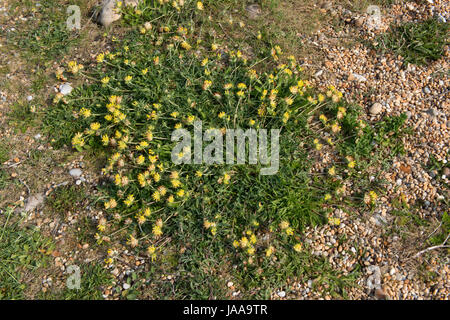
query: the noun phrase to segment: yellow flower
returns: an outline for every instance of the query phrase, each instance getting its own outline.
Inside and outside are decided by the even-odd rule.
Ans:
[[[334,176],[336,173],[335,167],[334,166],[332,167],[328,170],[328,174],[331,176]]]
[[[233,88],[233,84],[232,83],[228,83],[224,85],[224,89],[226,90],[230,90],[229,89]]]
[[[146,221],[146,217],[142,215],[138,215],[137,220],[138,224],[141,225],[145,223]]]
[[[152,195],[152,198],[157,202],[160,200],[161,196],[159,191],[155,191]]]
[[[82,137],[82,133],[77,133],[72,139],[72,145],[75,147],[83,147],[85,143],[83,138]]]
[[[210,88],[212,84],[212,81],[208,80],[205,80],[202,87],[204,91],[205,90],[206,90]]]
[[[90,128],[94,131],[95,131],[99,130],[101,125],[99,124],[101,123],[95,122],[93,123],[91,123]]]
[[[239,83],[237,86],[238,88],[242,90],[247,88],[246,84],[244,83]]]
[[[248,246],[249,244],[248,238],[246,237],[242,237],[240,241],[240,244],[241,248],[244,248]]]
[[[135,199],[133,194],[130,194],[124,202],[124,204],[128,207],[129,207],[133,204]]]
[[[152,233],[156,236],[154,237],[158,237],[162,235],[163,234],[161,226],[160,226],[156,224],[153,226]]]
[[[197,177],[202,177],[203,173],[200,171],[196,171],[196,173],[195,173]]]
[[[284,230],[285,228],[286,230],[289,226],[289,222],[285,221],[281,221],[280,226],[280,228]]]
[[[325,193],[324,200],[326,201],[330,200],[332,198],[331,194],[327,193],[326,195]]]
[[[223,111],[219,113],[218,116],[218,117],[222,119],[223,118],[226,116],[225,111],[224,113]]]
[[[211,50],[214,51],[216,51],[218,49],[218,45],[213,43],[211,46]]]
[[[199,1],[197,3],[197,9],[201,11],[204,9],[203,3]]]
[[[271,247],[267,248],[266,253],[266,257],[270,257],[273,253],[275,249],[274,248],[273,246],[269,246]]]
[[[110,79],[110,78],[106,76],[107,77],[102,78],[101,81],[104,85],[105,84],[109,83]]]
[[[184,40],[181,44],[181,47],[186,50],[188,51],[192,48],[190,44],[185,41]]]
[[[294,245],[293,248],[296,252],[301,252],[302,248],[302,245],[299,243],[298,243]]]
[[[156,251],[156,248],[153,246],[149,246],[147,249],[147,253],[150,255],[154,255]]]
[[[129,75],[125,77],[124,80],[126,83],[130,82],[132,79],[132,77],[133,76]]]
[[[341,130],[341,126],[339,126],[336,122],[332,124],[331,129],[333,133],[337,133]]]
[[[290,116],[289,112],[285,112],[283,115],[283,123],[287,123],[288,119],[289,121]]]
[[[80,111],[80,112],[83,116],[83,117],[87,118],[91,116],[91,114],[92,114],[90,109],[82,108]]]
[[[340,219],[338,218],[333,217],[329,217],[328,220],[329,224],[332,225],[340,225]]]
[[[139,156],[136,161],[136,162],[138,165],[142,165],[145,161],[145,157],[143,155],[139,155]]]
[[[141,70],[141,72],[144,76],[145,75],[148,73],[148,68],[144,68],[146,69]]]
[[[323,102],[325,100],[325,96],[323,94],[319,94],[318,96],[318,100],[319,102]]]
[[[286,230],[286,234],[289,235],[293,235],[294,231],[291,227],[288,227]]]

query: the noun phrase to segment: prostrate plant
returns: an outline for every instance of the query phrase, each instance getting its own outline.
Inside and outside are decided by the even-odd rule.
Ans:
[[[152,261],[162,261],[169,248],[175,248],[180,255],[179,261],[189,261],[190,255],[200,254],[205,258],[211,254],[216,264],[229,260],[242,263],[238,272],[254,286],[257,279],[265,279],[268,285],[304,272],[313,264],[300,234],[305,226],[327,223],[337,227],[341,221],[329,213],[351,192],[349,179],[358,167],[355,157],[361,154],[360,160],[365,161],[376,148],[374,132],[354,109],[342,100],[342,94],[332,87],[320,94],[301,77],[302,69],[291,55],[284,64],[281,47],[273,46],[268,71],[256,71],[256,64],[239,50],[232,50],[215,42],[206,43],[198,34],[191,17],[205,8],[195,2],[184,1],[184,6],[146,0],[140,7],[126,10],[125,18],[139,26],[125,40],[117,42],[118,51],[97,54],[97,68],[87,71],[74,61],[58,73],[59,79],[79,74],[92,82],[74,90],[69,96],[58,95],[55,99],[58,108],[50,110],[48,121],[66,137],[76,129],[70,140],[77,150],[92,149],[107,157],[102,173],[112,181],[105,190],[104,213],[98,224],[97,243],[112,243],[105,264],[113,267],[117,255],[114,238],[126,232],[128,245],[138,254],[145,252]],[[262,165],[175,165],[171,160],[171,152],[177,142],[170,141],[174,129],[185,128],[192,132],[195,120],[202,120],[204,130],[218,128],[224,135],[230,128],[281,129],[279,172],[272,176],[258,175]],[[313,174],[311,168],[326,152],[336,159],[335,165]],[[362,140],[364,152],[337,147],[349,140],[357,147]],[[187,263],[176,267],[195,273],[198,267]],[[366,204],[371,205],[376,201],[376,192],[367,194]],[[63,124],[53,124],[54,119],[65,119]],[[185,281],[204,281],[188,277]],[[195,253],[198,248],[204,248],[202,253]],[[183,20],[190,28],[180,25]],[[182,158],[186,149],[177,156]]]

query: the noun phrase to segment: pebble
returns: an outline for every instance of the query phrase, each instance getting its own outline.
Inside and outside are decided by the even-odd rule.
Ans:
[[[381,113],[383,107],[382,107],[381,103],[377,103],[379,102],[375,103],[371,106],[369,110],[370,114],[375,115],[379,114],[380,113]]]
[[[74,168],[69,171],[69,173],[72,177],[77,178],[81,177],[82,173],[82,170],[78,168]]]
[[[43,194],[42,193],[38,193],[38,194],[31,195],[28,199],[26,205],[24,209],[24,211],[28,213],[29,212],[34,211],[35,209],[43,204],[45,198]]]
[[[283,298],[286,296],[286,292],[284,291],[280,291],[276,294],[280,297]]]
[[[123,289],[126,290],[127,290],[131,287],[130,284],[126,283],[123,284]]]
[[[257,4],[251,4],[246,7],[246,11],[250,19],[254,19],[258,18],[261,14],[262,12],[261,7]]]
[[[61,85],[59,89],[61,94],[66,95],[70,94],[71,93],[73,89],[71,85],[67,83],[65,83]]]

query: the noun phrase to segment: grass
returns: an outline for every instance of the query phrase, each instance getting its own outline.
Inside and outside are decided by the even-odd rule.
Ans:
[[[22,54],[23,58],[27,60],[35,67],[41,65],[49,67],[54,60],[63,56],[75,45],[81,40],[79,31],[72,31],[67,29],[66,24],[67,15],[65,11],[66,7],[62,7],[58,1],[50,0],[40,1],[40,7],[35,7],[31,1],[19,4],[18,2],[12,4],[11,11],[21,11],[30,20],[26,23],[22,22],[20,25],[16,26],[16,31],[10,32],[8,36],[9,45],[13,46]],[[37,14],[41,15],[41,19],[32,19],[29,17]]]
[[[9,125],[13,127],[16,132],[24,133],[34,124],[36,120],[36,116],[33,111],[35,107],[26,102],[18,102],[10,107],[10,111],[7,115]]]
[[[10,151],[8,146],[4,141],[0,140],[0,164],[2,164],[8,160],[9,160],[9,157]]]
[[[445,46],[449,44],[448,39],[449,24],[440,22],[433,18],[420,22],[412,22],[397,26],[393,26],[390,31],[379,38],[379,49],[384,52],[391,51],[403,57],[405,62],[421,65],[440,59],[443,55]]]
[[[40,299],[51,300],[103,300],[102,292],[102,288],[113,285],[112,276],[105,268],[97,264],[82,264],[78,266],[80,271],[80,289],[75,288],[71,289],[66,286],[61,290],[54,290],[41,294]],[[66,275],[68,280],[74,273]]]
[[[0,280],[0,299],[22,299],[26,298],[26,293],[30,283],[36,281],[36,277],[42,268],[46,267],[49,261],[47,253],[53,248],[52,240],[43,236],[35,227],[28,228],[21,225],[21,218],[16,216],[12,209],[7,209],[0,216],[1,225],[0,232]]]
[[[87,195],[86,195],[84,187],[73,185],[60,187],[50,194],[46,201],[47,208],[52,212],[56,214],[63,214],[69,211],[77,210],[80,205],[82,201],[86,199]]]

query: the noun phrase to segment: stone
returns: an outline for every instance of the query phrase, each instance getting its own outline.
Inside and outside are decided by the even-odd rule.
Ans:
[[[443,175],[450,178],[450,169],[449,167],[445,167],[443,170]]]
[[[439,113],[438,112],[435,108],[431,108],[427,110],[426,113],[427,114],[433,118],[438,116]]]
[[[73,89],[71,85],[69,83],[65,83],[61,85],[59,89],[60,93],[64,95],[67,95],[71,93]]]
[[[33,100],[33,96],[29,95],[28,97],[27,95],[27,101],[29,102]]]
[[[438,14],[437,17],[438,22],[442,23],[446,23],[447,22],[445,17],[440,14]]]
[[[45,199],[43,194],[39,193],[37,194],[31,195],[28,199],[26,205],[24,209],[24,211],[28,213],[29,212],[33,211],[37,208],[43,204],[44,200]]]
[[[251,4],[246,7],[246,11],[248,16],[250,19],[254,19],[258,18],[261,14],[262,12],[261,7],[257,4]]]
[[[375,297],[379,300],[387,300],[387,296],[384,291],[380,288],[379,288],[375,290]]]
[[[286,296],[286,292],[284,291],[280,291],[276,294],[280,297],[283,298]]]
[[[353,73],[349,75],[348,80],[351,81],[366,82],[367,80],[367,78],[361,75],[354,73]]]
[[[130,284],[126,283],[123,284],[123,289],[126,290],[127,290],[131,287]]]
[[[382,112],[382,108],[383,108],[381,104],[381,103],[376,102],[378,103],[375,103],[371,106],[369,110],[370,114],[375,115],[376,115]]]
[[[69,170],[69,174],[73,177],[77,179],[77,178],[81,177],[82,173],[82,170],[77,168],[76,168]]]
[[[319,77],[323,74],[323,70],[320,70],[314,74],[314,77],[318,78]]]
[[[102,4],[102,7],[100,12],[97,18],[97,22],[103,26],[108,26],[110,25],[121,18],[121,15],[116,8],[117,8],[117,4],[118,0],[104,0]],[[125,0],[124,3],[125,6],[129,6],[136,7],[140,1],[136,0]]]

